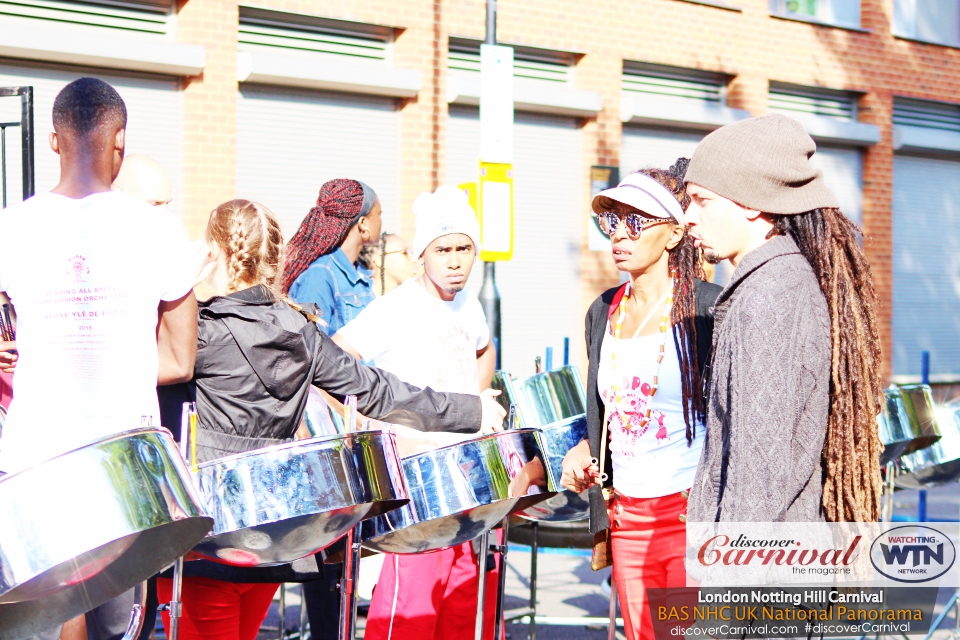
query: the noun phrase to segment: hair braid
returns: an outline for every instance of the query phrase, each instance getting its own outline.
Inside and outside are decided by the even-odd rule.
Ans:
[[[876,418],[882,407],[881,349],[876,317],[877,301],[868,261],[857,239],[857,227],[837,209],[824,208],[793,216],[772,216],[774,229],[771,234],[788,235],[794,239],[816,274],[830,312],[832,353],[829,417],[822,458],[825,474],[822,504],[829,521],[875,521],[879,519],[881,495],[880,456],[882,448]]]
[[[705,412],[700,381],[700,367],[697,344],[695,279],[705,280],[699,250],[690,236],[685,233],[680,242],[670,251],[669,265],[674,274],[674,302],[671,312],[671,321],[674,327],[673,336],[680,363],[684,419],[686,424],[686,436],[689,446],[696,434],[695,425],[704,420]],[[686,192],[684,177],[690,161],[686,158],[680,158],[668,169],[645,169],[640,172],[654,179],[674,194],[683,209],[689,205],[690,199]]]

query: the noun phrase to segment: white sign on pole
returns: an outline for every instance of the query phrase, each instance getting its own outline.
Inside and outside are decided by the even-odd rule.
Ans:
[[[481,144],[480,156],[482,162],[512,164],[513,160],[513,123],[514,119],[513,96],[513,49],[509,47],[483,44],[481,48],[481,87],[480,110]]]

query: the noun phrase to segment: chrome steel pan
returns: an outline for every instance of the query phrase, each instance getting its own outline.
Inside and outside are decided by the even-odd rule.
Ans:
[[[213,531],[193,550],[204,557],[235,566],[268,566],[291,562],[315,553],[333,543],[361,520],[399,507],[409,502],[401,473],[394,436],[387,431],[365,431],[341,435],[325,436],[278,445],[215,460],[200,465],[197,482],[208,509],[215,520]]]
[[[881,457],[881,466],[898,459],[919,434],[911,427],[902,396],[898,388],[892,387],[884,391],[884,404],[882,412],[877,418],[879,434],[884,447]]]
[[[553,495],[548,489],[549,480],[536,429],[514,429],[485,436],[479,436],[457,444],[403,458],[402,467],[411,500],[408,506],[364,522],[362,526],[364,545],[372,550],[394,553],[418,553],[450,547],[473,539],[516,510],[524,509]]]
[[[589,517],[589,503],[586,493],[578,494],[572,491],[561,490],[560,481],[562,474],[562,462],[568,451],[587,437],[587,425],[585,415],[579,415],[541,428],[539,436],[547,466],[551,489],[560,491],[557,495],[517,513],[526,519],[553,522],[573,522]]]
[[[954,482],[960,479],[960,404],[955,403],[936,410],[937,424],[942,437],[939,441],[927,448],[904,456],[900,459],[900,471],[896,479],[896,485],[901,488],[910,489],[926,489]]]
[[[939,440],[941,436],[937,423],[930,385],[912,384],[910,385],[900,385],[899,390],[903,403],[903,409],[906,415],[907,424],[912,437],[911,441],[904,451],[904,454],[909,454],[923,449],[930,446]]]
[[[521,417],[521,427],[543,427],[571,417],[585,414],[586,410],[585,394],[579,374],[575,366],[567,366],[559,369],[535,375],[520,381],[513,381],[512,386]]]
[[[32,636],[111,600],[165,567],[191,549],[210,529],[214,521],[202,513],[202,503],[170,432],[159,428],[142,428],[119,433],[61,455],[29,469],[0,478],[0,638],[5,640]]]

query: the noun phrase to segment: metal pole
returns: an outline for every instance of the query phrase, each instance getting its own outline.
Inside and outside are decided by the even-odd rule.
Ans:
[[[530,590],[530,601],[529,605],[531,610],[529,633],[529,640],[536,640],[537,630],[536,625],[537,603],[538,539],[538,521],[533,521],[532,525],[531,565]]]
[[[340,629],[340,640],[353,640],[356,636],[356,620],[357,600],[356,585],[358,576],[360,549],[360,528],[358,524],[347,533],[344,552],[343,573],[341,580]]]
[[[285,584],[281,583],[279,590],[279,598],[278,613],[279,617],[278,632],[278,636],[279,640],[284,640],[286,633],[285,625],[286,607],[286,591]]]
[[[182,587],[183,557],[176,559],[173,571],[173,580],[171,600],[167,606],[170,620],[170,629],[169,640],[179,640],[180,624],[180,620],[182,613],[182,606],[181,597]]]
[[[501,338],[500,294],[495,281],[495,262],[484,262],[484,277],[478,297],[484,312],[491,335],[497,346],[498,356],[502,354],[503,344]]]
[[[7,179],[6,156],[6,126],[0,123],[0,173],[2,173],[2,208],[7,208]]]
[[[495,262],[484,262],[484,279],[478,297],[484,312],[491,335],[495,343],[499,355],[502,351],[500,305],[501,298],[495,280]],[[497,44],[496,31],[496,20],[497,4],[496,0],[486,0],[486,32],[485,43],[492,45]]]
[[[303,640],[305,637],[308,626],[307,611],[304,592],[302,583],[300,586],[300,600],[299,623],[299,632],[298,639]]]
[[[485,610],[485,593],[486,571],[487,556],[489,549],[488,531],[485,531],[480,537],[480,554],[478,560],[479,569],[478,588],[478,596],[477,613],[475,625],[475,640],[483,640]]]
[[[26,200],[35,194],[34,160],[34,147],[33,143],[34,133],[34,95],[32,86],[22,87],[21,100],[21,143],[23,171],[22,180],[22,200]]]
[[[486,33],[485,44],[495,45],[497,43],[496,34],[496,20],[497,4],[496,0],[486,0]]]
[[[616,640],[617,612],[617,606],[618,596],[615,581],[611,578],[611,591],[609,611],[608,640]]]
[[[500,569],[498,577],[498,583],[496,607],[494,640],[504,640],[505,634],[505,630],[503,627],[503,614],[507,568],[507,564],[509,527],[509,516],[504,518],[502,525],[503,537],[503,543],[499,545],[500,557]]]

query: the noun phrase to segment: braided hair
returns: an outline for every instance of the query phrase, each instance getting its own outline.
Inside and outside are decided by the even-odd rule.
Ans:
[[[670,252],[668,261],[669,267],[674,273],[674,302],[671,312],[674,342],[679,358],[681,374],[684,419],[686,424],[686,436],[689,447],[696,434],[695,424],[704,422],[705,410],[700,378],[700,367],[697,343],[695,279],[705,280],[700,253],[691,236],[684,234],[683,238]],[[644,169],[638,172],[653,178],[674,195],[685,211],[691,199],[686,192],[684,177],[690,161],[686,158],[680,158],[667,170],[655,168]]]
[[[311,208],[288,245],[286,262],[283,268],[282,291],[287,292],[298,276],[309,267],[311,263],[319,257],[331,253],[340,247],[352,226],[364,215],[364,188],[359,181],[348,179],[335,179],[322,184],[315,206]]]
[[[881,347],[876,315],[878,305],[868,261],[857,238],[858,227],[837,209],[823,208],[796,215],[770,215],[774,227],[768,237],[780,234],[791,237],[814,270],[827,303],[831,322],[832,355],[829,416],[822,458],[825,475],[822,503],[826,517],[831,521],[875,521],[879,519],[881,494],[880,455],[883,447],[875,420],[882,408]]]
[[[221,204],[212,212],[205,231],[205,238],[208,244],[214,243],[222,249],[226,258],[228,291],[236,291],[258,284],[263,284],[275,292],[283,254],[283,241],[279,223],[274,215],[260,204],[245,199],[236,199]]]

